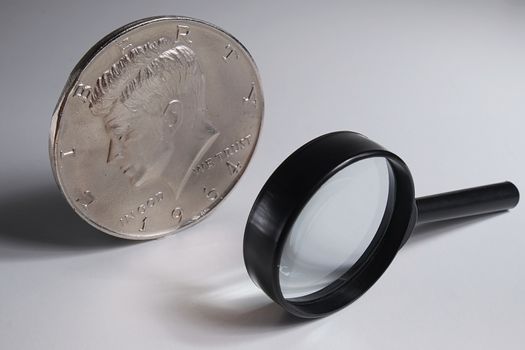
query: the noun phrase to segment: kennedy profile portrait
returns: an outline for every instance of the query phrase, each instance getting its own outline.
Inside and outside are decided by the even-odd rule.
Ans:
[[[92,114],[102,119],[108,136],[107,163],[111,166],[117,167],[129,180],[133,186],[140,186],[149,182],[160,180],[170,184],[177,198],[191,174],[192,170],[217,138],[219,134],[207,117],[205,94],[205,80],[194,51],[186,45],[163,38],[132,48],[98,78],[89,98],[89,107]]]

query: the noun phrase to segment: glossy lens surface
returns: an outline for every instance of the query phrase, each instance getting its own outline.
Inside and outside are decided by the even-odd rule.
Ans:
[[[363,255],[376,235],[382,221],[389,200],[390,180],[390,167],[386,158],[374,157],[355,162],[343,168],[325,182],[310,199],[298,216],[287,237],[281,257],[279,268],[279,280],[282,294],[287,299],[303,297],[316,292],[328,286],[349,271]]]

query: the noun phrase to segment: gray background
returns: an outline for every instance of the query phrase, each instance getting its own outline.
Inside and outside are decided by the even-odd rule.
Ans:
[[[418,230],[377,284],[354,304],[333,316],[313,322],[293,322],[250,281],[244,269],[241,246],[245,221],[253,200],[269,174],[290,152],[310,139],[325,132],[346,129],[362,132],[400,155],[412,169],[419,195],[511,179],[525,191],[524,133],[525,57],[525,3],[521,1],[298,1],[290,2],[208,1],[2,1],[0,8],[0,162],[0,349],[135,349],[232,348],[460,349],[523,349],[525,341],[524,204],[510,212]],[[61,197],[52,178],[47,155],[47,140],[51,113],[71,69],[88,48],[113,29],[135,19],[158,14],[180,14],[200,18],[223,27],[247,46],[259,66],[266,99],[265,121],[258,149],[242,180],[223,204],[206,221],[177,235],[146,243],[131,243],[101,234],[77,217]]]

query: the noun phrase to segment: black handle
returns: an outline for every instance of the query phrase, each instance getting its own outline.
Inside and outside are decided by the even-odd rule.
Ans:
[[[417,198],[416,203],[418,210],[418,219],[417,224],[444,220],[483,214],[511,209],[516,206],[519,200],[519,192],[516,186],[510,182],[499,183],[483,186],[460,190],[439,194]]]

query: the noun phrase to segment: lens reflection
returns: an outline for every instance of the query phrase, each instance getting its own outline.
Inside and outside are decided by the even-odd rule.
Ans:
[[[390,168],[387,159],[375,157],[365,159],[349,165],[338,172],[322,185],[312,197],[298,216],[290,231],[284,246],[279,268],[279,278],[282,294],[287,299],[307,296],[328,286],[348,271],[360,258],[373,240],[380,225],[388,203],[390,182],[389,177]]]

